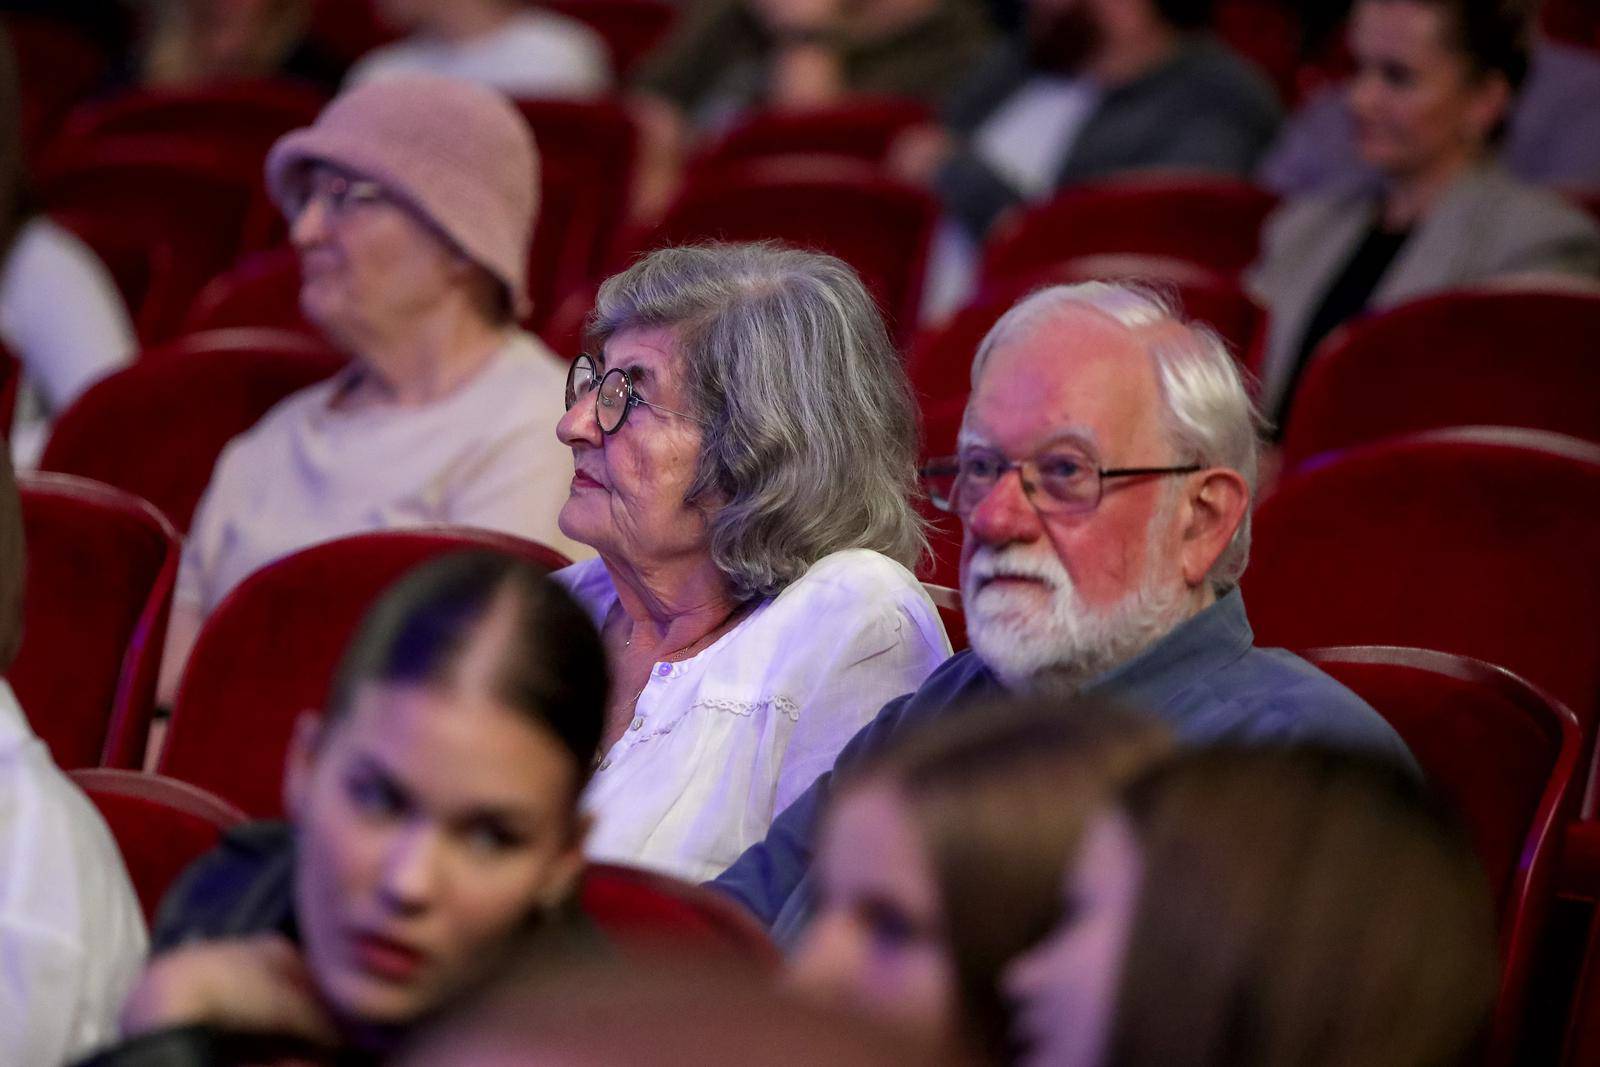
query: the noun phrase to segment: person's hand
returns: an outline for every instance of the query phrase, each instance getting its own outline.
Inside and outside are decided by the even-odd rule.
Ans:
[[[938,171],[954,152],[955,144],[949,133],[939,126],[929,124],[909,128],[901,133],[890,146],[883,162],[889,173],[903,181],[922,186],[931,185]]]
[[[120,1021],[125,1037],[165,1028],[202,1024],[226,1031],[280,1035],[332,1046],[339,1040],[332,1020],[317,999],[307,967],[297,947],[281,936],[273,934],[243,939],[201,943],[166,952],[152,960],[124,1004]]]
[[[838,28],[840,24],[843,6],[840,0],[748,0],[751,9],[775,35],[822,32]]]

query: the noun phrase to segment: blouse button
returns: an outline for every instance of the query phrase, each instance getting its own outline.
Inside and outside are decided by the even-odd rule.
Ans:
[[[642,717],[637,717],[630,723],[630,729],[634,731],[640,730],[644,724],[644,721]]]
[[[659,676],[664,677],[668,676],[671,672],[671,665],[664,662],[657,665],[656,672]]]

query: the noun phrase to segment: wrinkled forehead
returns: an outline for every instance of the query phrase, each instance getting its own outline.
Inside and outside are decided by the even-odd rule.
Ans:
[[[1129,328],[1103,312],[1081,304],[1067,304],[1009,333],[993,345],[975,383],[962,426],[962,442],[983,442],[1016,454],[1034,451],[1060,437],[1076,437],[1091,444],[1101,456],[1126,461],[1126,454],[1157,446],[1163,439],[1164,407],[1150,345],[1172,325]]]

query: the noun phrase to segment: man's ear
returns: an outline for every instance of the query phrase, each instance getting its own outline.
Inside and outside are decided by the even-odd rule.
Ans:
[[[298,822],[309,796],[311,777],[318,750],[324,734],[324,719],[320,712],[307,708],[297,717],[292,734],[286,762],[282,799],[286,813]]]
[[[1182,539],[1179,547],[1182,572],[1186,584],[1192,589],[1200,586],[1244,519],[1250,504],[1249,485],[1237,471],[1218,467],[1205,470],[1196,475],[1184,501]]]

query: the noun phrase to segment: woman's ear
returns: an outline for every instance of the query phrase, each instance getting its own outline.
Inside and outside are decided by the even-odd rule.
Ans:
[[[286,762],[283,790],[283,802],[286,813],[295,821],[299,820],[309,797],[311,775],[324,733],[324,719],[320,712],[306,708],[297,718],[292,734]]]
[[[1514,95],[1509,82],[1503,74],[1497,71],[1483,75],[1475,81],[1469,115],[1476,135],[1487,140],[1502,122],[1509,120]]]
[[[584,851],[584,847],[593,825],[593,817],[587,813],[580,812],[574,816],[572,831],[561,851],[552,861],[544,902],[546,908],[554,908],[576,892],[587,861]]]

